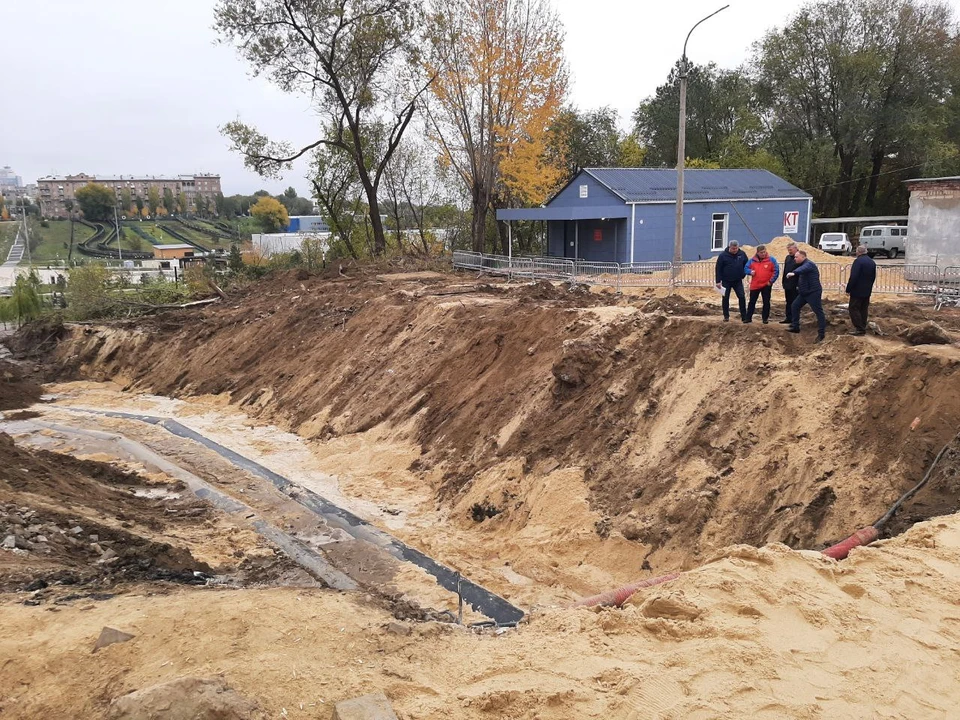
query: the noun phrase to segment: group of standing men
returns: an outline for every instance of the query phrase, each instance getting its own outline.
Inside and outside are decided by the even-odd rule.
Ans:
[[[732,241],[726,250],[716,258],[716,287],[724,291],[722,303],[724,322],[730,321],[730,292],[736,293],[742,323],[752,323],[758,299],[762,299],[761,317],[764,324],[768,324],[771,310],[771,292],[781,273],[780,265],[769,253],[764,245],[757,246],[755,257],[749,259],[737,241]],[[789,243],[787,247],[788,256],[784,262],[782,286],[785,294],[786,318],[779,323],[789,325],[788,332],[800,333],[800,312],[805,305],[809,305],[818,321],[818,332],[815,342],[820,343],[825,339],[826,319],[822,304],[823,289],[818,267],[796,243]],[[857,257],[852,265],[846,291],[850,296],[849,312],[854,328],[849,334],[862,336],[866,333],[869,304],[876,275],[876,264],[867,254],[867,248],[857,247]],[[750,275],[750,297],[747,305],[743,284],[743,279]]]

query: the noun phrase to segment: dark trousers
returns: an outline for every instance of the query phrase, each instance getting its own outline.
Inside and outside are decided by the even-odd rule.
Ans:
[[[870,303],[870,297],[864,298],[850,297],[849,304],[849,315],[853,325],[856,330],[865,332],[867,327],[868,312]]]
[[[797,289],[785,289],[786,314],[785,312],[787,321],[792,321],[792,310],[793,304],[796,300],[799,294]]]
[[[798,295],[792,306],[791,314],[792,328],[799,330],[800,312],[804,305],[809,305],[811,309],[817,317],[818,325],[818,335],[824,335],[826,327],[826,320],[822,305],[821,293],[815,293],[807,295]]]
[[[724,318],[729,318],[730,312],[729,306],[731,290],[736,293],[739,305],[739,310],[741,319],[746,319],[746,300],[742,281],[731,283],[723,282],[723,287],[726,289],[722,299],[722,309]]]
[[[771,293],[772,289],[769,285],[758,290],[751,290],[750,293],[749,305],[747,311],[747,319],[752,321],[755,311],[758,298],[762,296],[762,318],[764,322],[769,321],[771,306]]]

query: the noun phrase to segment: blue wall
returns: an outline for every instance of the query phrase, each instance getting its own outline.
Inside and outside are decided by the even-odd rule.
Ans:
[[[783,235],[783,218],[786,211],[798,211],[800,215],[797,235],[789,236],[800,242],[806,242],[808,215],[808,200],[793,201],[751,201],[691,203],[684,205],[684,259],[692,261],[714,257],[718,253],[711,250],[712,217],[716,212],[728,215],[727,241],[736,240],[742,244],[757,245]],[[636,205],[635,247],[634,262],[668,261],[672,259],[675,227],[675,204]],[[595,261],[630,262],[629,237],[630,219],[624,220],[579,220],[579,248],[581,259]],[[574,238],[575,221],[549,221],[548,226],[548,254],[557,257],[574,257],[573,248],[568,245]],[[595,244],[593,230],[602,229],[602,242]],[[611,198],[603,197],[600,204],[607,205]],[[567,191],[579,192],[572,185]],[[576,197],[575,202],[585,202]]]
[[[550,208],[556,206],[565,207],[573,206],[580,207],[598,207],[613,206],[622,207],[624,202],[620,197],[611,192],[589,175],[585,173],[581,173],[549,203]],[[586,185],[588,189],[588,198],[580,198],[580,185]]]
[[[578,245],[580,259],[598,262],[629,262],[629,220],[610,220],[552,221],[548,222],[548,254],[557,257],[575,258]],[[600,241],[597,240],[596,231],[599,231]],[[577,229],[580,235],[577,241]]]

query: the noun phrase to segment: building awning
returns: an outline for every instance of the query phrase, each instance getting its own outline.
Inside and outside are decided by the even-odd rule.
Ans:
[[[595,207],[554,207],[515,209],[503,209],[497,210],[497,219],[505,221],[516,220],[560,221],[569,220],[590,220],[623,219],[630,217],[630,208],[624,204],[619,206]]]

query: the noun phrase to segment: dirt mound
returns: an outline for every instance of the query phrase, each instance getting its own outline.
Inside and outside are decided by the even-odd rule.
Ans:
[[[184,491],[180,484],[159,484],[109,465],[41,451],[31,451],[18,447],[8,435],[0,433],[0,586],[0,591],[44,589],[51,585],[82,585],[88,591],[144,580],[161,580],[202,585],[213,569],[194,558],[188,548],[165,541],[165,532],[175,525],[182,531],[203,527],[212,517],[209,507]]]
[[[264,716],[258,712],[256,705],[242,697],[227,685],[222,678],[207,678],[185,677],[171,682],[163,683],[130,693],[113,701],[107,714],[107,720],[253,720]]]
[[[314,278],[289,284],[264,283],[229,305],[110,328],[76,328],[60,346],[58,370],[171,395],[226,394],[245,411],[322,442],[373,431],[420,447],[420,458],[395,470],[417,472],[445,507],[454,509],[489,540],[507,538],[540,510],[535,489],[554,471],[577,471],[590,509],[568,508],[603,540],[632,542],[637,565],[654,571],[695,565],[716,548],[732,543],[784,542],[792,547],[820,547],[873,520],[914,483],[960,422],[960,356],[927,354],[895,341],[832,337],[826,345],[812,350],[809,337],[786,335],[779,326],[722,325],[699,304],[677,299],[637,299],[632,306],[593,294],[589,308],[547,283],[517,287],[495,294],[418,295],[372,278],[326,281]],[[486,503],[501,512],[477,525],[471,518],[471,506]],[[482,475],[484,493],[472,492]]]
[[[0,361],[0,411],[11,410],[26,407],[38,402],[43,392],[41,386],[26,378],[19,367],[9,362]]]
[[[769,254],[782,263],[787,257],[787,245],[792,242],[797,243],[799,249],[804,250],[809,258],[818,264],[825,263],[837,263],[845,265],[852,264],[855,258],[848,256],[833,255],[820,250],[802,242],[798,242],[795,238],[782,236],[765,243]],[[743,245],[742,248],[749,258],[754,256],[757,246]]]
[[[478,634],[434,623],[407,626],[409,633],[390,632],[391,614],[346,595],[322,591],[258,590],[205,593],[200,603],[195,592],[120,597],[94,606],[62,607],[57,614],[10,604],[0,605],[0,626],[25,630],[0,634],[0,690],[5,718],[102,717],[114,696],[201,673],[222,676],[241,696],[257,702],[267,717],[328,717],[335,702],[382,689],[403,718],[479,720],[534,717],[544,720],[579,718],[833,718],[851,720],[867,717],[949,718],[960,701],[960,684],[948,680],[957,670],[960,518],[950,517],[916,526],[902,536],[858,551],[841,563],[776,545],[759,549],[742,546],[720,549],[704,565],[668,584],[642,591],[623,610],[539,610],[517,632]],[[90,658],[89,649],[104,624],[135,631],[136,639]]]

